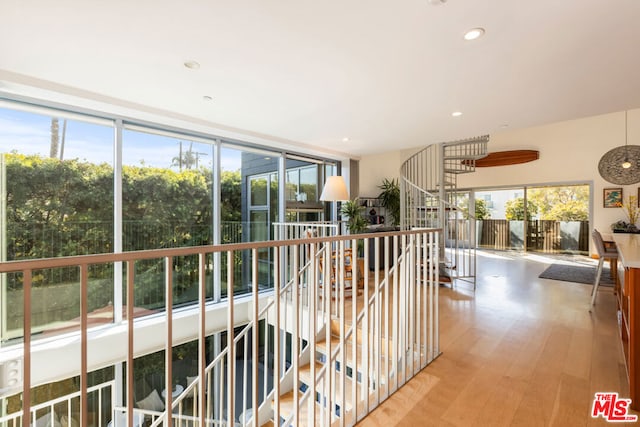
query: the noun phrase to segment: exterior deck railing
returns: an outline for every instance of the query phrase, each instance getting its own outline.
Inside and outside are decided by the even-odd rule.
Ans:
[[[0,274],[18,274],[24,290],[23,313],[31,313],[31,287],[34,274],[41,270],[72,267],[80,270],[79,330],[68,332],[70,357],[79,359],[76,420],[82,425],[104,425],[89,418],[89,405],[94,387],[89,387],[88,373],[106,365],[95,348],[112,333],[121,335],[122,348],[110,349],[119,353],[119,358],[110,357],[116,377],[111,386],[110,412],[117,427],[121,413],[129,426],[137,425],[140,418],[153,425],[243,425],[259,426],[270,420],[279,425],[310,425],[315,418],[318,425],[353,425],[439,355],[438,320],[439,229],[416,230],[348,236],[315,237],[291,240],[168,249],[0,263]],[[42,408],[32,402],[32,389],[46,381],[40,365],[32,363],[47,354],[49,342],[33,338],[30,315],[23,318],[24,342],[0,350],[0,367],[18,366],[14,373],[0,377],[0,400],[18,396],[22,408],[0,419],[24,426],[23,413],[34,421]],[[126,278],[123,319],[95,328],[89,323],[87,304],[90,267],[103,264],[121,265]],[[136,315],[136,264],[152,259],[163,259],[165,283],[165,311],[147,316]],[[155,351],[164,351],[164,363],[159,372],[162,380],[158,388],[164,399],[162,409],[147,408],[136,393],[136,358]],[[174,259],[197,256],[198,297],[191,307],[174,308]],[[235,266],[220,259],[236,259],[235,254],[250,251],[251,292],[237,296],[234,292]],[[198,343],[192,373],[184,379],[176,377],[174,348],[189,340]],[[260,254],[266,251],[270,256],[274,288],[265,290],[258,281]],[[226,281],[228,291],[225,299],[213,303],[207,296],[207,280]],[[375,260],[357,255],[363,246],[373,250]],[[49,405],[51,417],[61,417],[56,406]]]
[[[75,425],[79,421],[75,418],[77,414],[75,408],[79,407],[81,396],[81,392],[77,391],[30,407],[30,425],[34,426],[43,425],[55,426],[58,425]],[[102,412],[103,408],[110,407],[115,395],[115,381],[107,381],[96,386],[88,387],[86,391],[86,395],[87,399],[93,399],[98,414]],[[4,427],[16,427],[29,425],[23,421],[23,411],[21,410],[5,416],[0,416],[0,425]],[[100,427],[107,426],[99,416],[92,424]]]

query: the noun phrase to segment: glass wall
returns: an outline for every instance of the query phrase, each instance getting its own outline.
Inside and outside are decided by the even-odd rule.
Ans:
[[[148,126],[0,99],[0,193],[0,261],[214,244],[269,240],[273,238],[273,223],[285,219],[288,205],[280,186],[291,186],[291,201],[298,209],[290,221],[325,219],[318,198],[325,175],[337,173],[337,163],[313,159],[301,160],[282,152],[221,140],[216,137]],[[34,274],[33,307],[34,332],[60,333],[78,329],[79,319],[79,277],[75,268]],[[90,315],[110,323],[127,303],[124,293],[126,272],[107,265],[90,270]],[[164,310],[164,264],[160,259],[136,263],[134,304],[140,316]],[[1,343],[22,337],[22,279],[17,275],[0,275],[1,302],[0,309]],[[189,304],[197,299],[197,258],[176,256],[173,266],[174,305]],[[226,297],[228,260],[223,256],[210,256],[206,270],[207,296],[213,300]],[[232,260],[235,293],[246,292],[251,286],[250,273],[251,255],[248,251]],[[259,287],[272,287],[272,255],[267,249],[258,252]],[[281,177],[279,169],[285,158],[288,172]]]
[[[221,226],[223,243],[255,242],[271,240],[273,236],[273,223],[279,220],[279,175],[278,166],[280,157],[278,153],[261,150],[253,150],[235,147],[226,143],[222,145],[220,158],[221,174]],[[251,272],[252,256],[250,250],[242,253],[237,253],[234,262],[234,293],[248,292],[251,288],[252,282]],[[272,255],[269,249],[258,249],[258,287],[265,288],[273,287],[272,266]],[[227,283],[223,273],[221,293],[223,297],[227,295]],[[222,254],[222,258],[225,274],[227,266],[226,254]]]
[[[0,107],[0,236],[0,261],[105,253],[113,251],[113,150],[114,130],[112,122],[79,115],[66,114],[44,109],[28,111]],[[77,268],[40,271],[34,273],[32,295],[32,321],[34,334],[45,330],[66,331],[74,329],[67,324],[79,316],[79,274]],[[22,278],[18,275],[0,275],[0,305],[1,342],[22,336],[23,308]],[[108,265],[103,268],[95,267],[90,270],[89,309],[96,312],[111,310],[109,304],[113,299],[113,271]]]
[[[527,205],[531,212],[527,219],[527,250],[548,253],[574,253],[588,255],[589,249],[589,211],[590,185],[567,185],[561,186],[527,187]]]
[[[299,158],[291,157],[287,159],[285,200],[286,198],[286,222],[301,222],[320,221],[324,220],[323,204],[319,200],[320,194],[324,180],[324,176],[323,165],[316,162],[306,161]]]
[[[479,222],[476,229],[478,246],[483,248],[494,249],[524,249],[524,213],[523,206],[524,188],[514,188],[512,189],[500,189],[475,192],[476,210],[480,207],[484,207],[486,214],[483,220]]]
[[[213,244],[213,190],[212,186],[214,150],[213,141],[199,141],[187,138],[183,135],[155,131],[138,127],[132,129],[128,127],[123,131],[122,160],[122,251],[129,251],[205,245]],[[135,306],[154,311],[165,308],[165,268],[163,258],[136,263],[135,282]],[[198,256],[184,256],[173,259],[173,300],[176,307],[198,300]],[[212,264],[208,262],[205,269],[208,297],[213,296]]]
[[[586,184],[578,185],[543,186],[481,191],[475,192],[475,197],[477,224],[477,237],[478,247],[490,249],[509,249],[533,251],[549,253],[568,253],[589,254],[589,218],[590,186]]]

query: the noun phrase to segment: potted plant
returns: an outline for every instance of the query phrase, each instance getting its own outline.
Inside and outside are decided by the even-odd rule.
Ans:
[[[618,205],[624,209],[628,221],[621,220],[611,225],[612,231],[615,233],[638,233],[638,229],[636,223],[640,215],[640,208],[638,207],[637,196],[629,196],[624,203],[618,203]]]
[[[350,234],[357,234],[362,232],[366,229],[367,225],[366,219],[362,216],[362,212],[363,208],[360,204],[357,198],[355,199],[346,201],[342,203],[340,212],[347,220],[347,228]]]
[[[400,222],[400,189],[398,181],[395,179],[388,180],[390,179],[385,178],[379,187],[382,191],[378,197],[380,200],[380,204],[385,208],[386,212],[390,218],[391,225],[398,226]]]

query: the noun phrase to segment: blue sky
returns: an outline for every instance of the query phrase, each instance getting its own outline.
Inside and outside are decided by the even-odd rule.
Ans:
[[[45,157],[49,157],[51,117],[32,113],[0,108],[0,153],[15,151],[22,154],[38,154]],[[64,159],[78,159],[95,163],[113,163],[113,145],[114,131],[111,127],[67,119],[67,124],[64,151]],[[133,131],[125,131],[123,138],[123,164],[128,165],[142,165],[166,168],[170,167],[174,158],[179,154],[181,140],[162,136]],[[223,170],[238,170],[240,166],[240,151],[223,149]],[[200,164],[211,168],[212,156],[212,146],[203,143],[193,142],[193,151],[200,153]],[[183,150],[188,150],[191,142],[187,140],[182,140]],[[60,120],[60,133],[62,133],[62,120]]]

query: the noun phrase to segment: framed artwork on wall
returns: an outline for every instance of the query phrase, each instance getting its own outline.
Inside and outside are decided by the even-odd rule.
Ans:
[[[614,208],[621,207],[623,200],[623,188],[604,188],[603,191],[603,208]],[[640,188],[639,191],[640,194]]]

